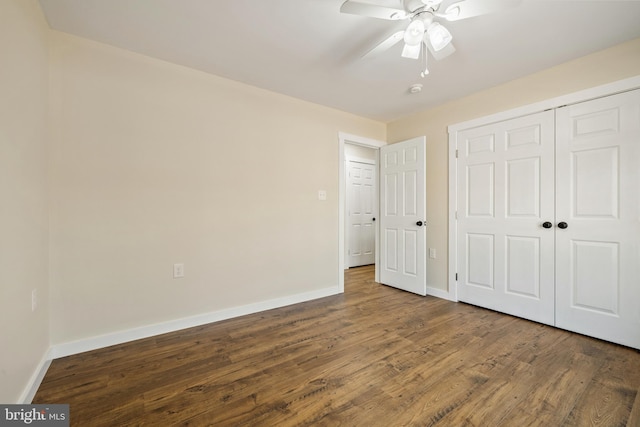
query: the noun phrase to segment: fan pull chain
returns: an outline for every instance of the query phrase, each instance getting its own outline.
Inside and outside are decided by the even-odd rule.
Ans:
[[[421,73],[421,77],[423,78],[430,73],[427,67],[427,56],[428,52],[426,48],[426,45],[423,41],[422,46],[421,45],[424,61],[424,69]]]

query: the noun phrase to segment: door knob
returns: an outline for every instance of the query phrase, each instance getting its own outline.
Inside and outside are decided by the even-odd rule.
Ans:
[[[421,221],[417,221],[416,224],[416,225],[420,227],[421,226],[425,225],[426,227],[426,220],[425,222]]]
[[[563,229],[564,229],[568,228],[568,224],[565,222],[561,222],[557,224],[558,228]]]
[[[553,224],[551,222],[547,221],[542,224],[542,225],[543,228],[547,229],[552,228]]]

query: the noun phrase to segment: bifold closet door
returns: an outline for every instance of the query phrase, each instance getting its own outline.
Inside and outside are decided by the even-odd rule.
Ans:
[[[640,89],[557,109],[557,128],[556,143],[556,233],[556,326],[640,349]]]
[[[457,202],[458,298],[462,301],[547,324],[554,324],[554,227],[550,227],[554,220],[554,115],[553,110],[458,132]]]

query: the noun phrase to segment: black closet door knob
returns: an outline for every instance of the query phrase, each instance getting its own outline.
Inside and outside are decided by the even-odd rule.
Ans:
[[[423,222],[421,221],[417,221],[416,224],[418,226],[422,226],[423,224]]]
[[[568,228],[568,224],[565,222],[561,222],[557,224],[558,228],[563,229],[564,229]]]
[[[547,221],[542,224],[542,225],[543,228],[547,229],[552,228],[553,224],[551,222]]]

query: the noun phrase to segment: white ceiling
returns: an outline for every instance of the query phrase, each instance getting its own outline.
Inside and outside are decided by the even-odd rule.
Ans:
[[[400,57],[401,43],[378,57],[363,59],[359,57],[391,33],[399,23],[339,13],[343,0],[39,0],[52,28],[259,87],[385,122],[395,119],[620,43],[640,36],[640,1],[607,1],[525,0],[516,8],[489,15],[453,22],[442,21],[452,34],[457,52],[439,61],[429,60],[430,75],[420,78],[421,62]],[[421,83],[425,86],[421,94],[410,94],[408,88],[413,83]],[[359,0],[365,2],[388,4],[399,0]]]

